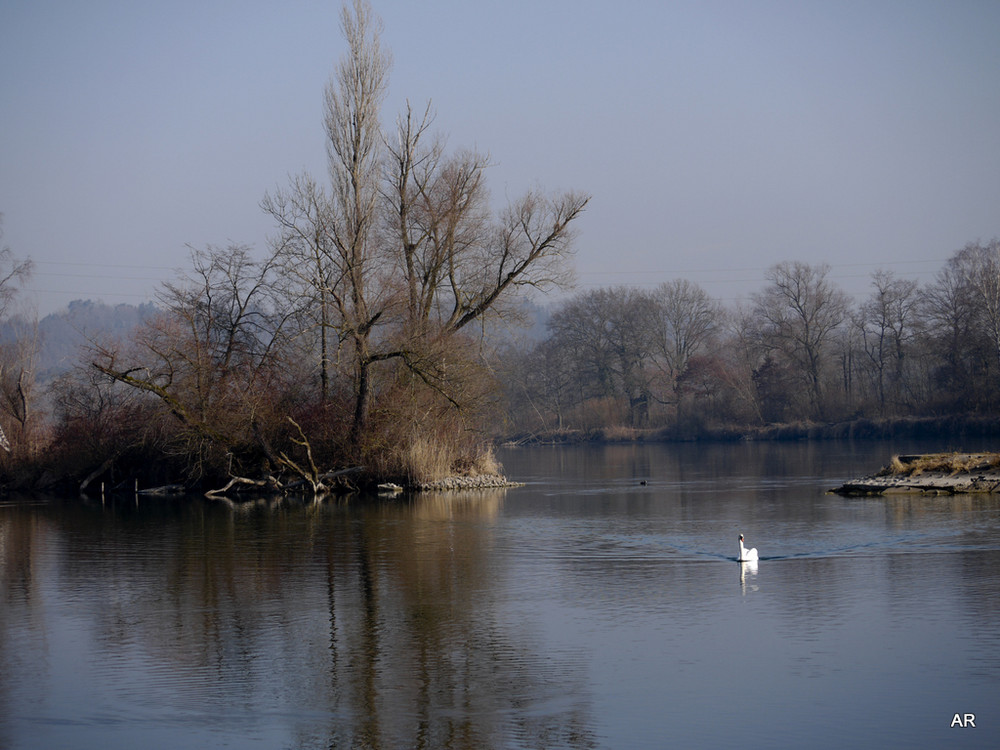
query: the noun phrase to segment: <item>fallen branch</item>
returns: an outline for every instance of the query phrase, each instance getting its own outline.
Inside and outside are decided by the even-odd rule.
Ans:
[[[112,466],[118,455],[116,451],[112,456],[108,457],[103,463],[89,474],[81,483],[79,487],[80,493],[84,493],[86,489],[92,481],[98,477],[106,471]]]
[[[323,483],[326,480],[363,471],[364,467],[360,466],[350,467],[350,468],[332,471],[321,474],[316,477],[316,485],[323,490],[327,489]],[[285,490],[294,489],[302,486],[306,484],[312,484],[312,480],[308,479],[301,479],[282,486]]]
[[[239,477],[233,476],[230,480],[224,487],[216,490],[210,490],[205,492],[205,497],[215,497],[224,496],[226,492],[236,485],[247,485],[257,487],[264,487],[281,491],[282,485],[273,477],[269,476],[265,479],[259,480],[255,480],[243,477]]]
[[[310,469],[303,469],[283,452],[279,454],[279,462],[303,478],[300,484],[308,482],[311,486],[314,494],[319,494],[326,490],[312,456],[311,446],[301,427],[291,416],[286,416],[287,420],[297,429],[301,439],[291,438],[292,442],[305,448]]]
[[[279,482],[275,477],[269,476],[264,479],[257,480],[244,477],[231,477],[230,481],[224,487],[214,490],[210,490],[205,493],[205,497],[216,498],[223,497],[231,489],[239,485],[253,487],[261,487],[266,488],[273,492],[284,493],[297,489],[308,484],[312,488],[315,495],[321,494],[327,489],[323,483],[326,480],[363,471],[364,467],[360,466],[348,468],[326,472],[317,476],[315,483],[311,478],[301,479],[286,483]]]

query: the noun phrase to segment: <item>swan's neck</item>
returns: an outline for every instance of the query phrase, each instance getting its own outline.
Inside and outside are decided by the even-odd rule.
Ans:
[[[741,561],[747,559],[747,551],[745,547],[742,538],[739,541],[739,560]]]

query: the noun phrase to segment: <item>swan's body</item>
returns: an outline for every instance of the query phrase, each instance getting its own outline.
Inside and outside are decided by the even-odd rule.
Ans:
[[[746,549],[744,545],[744,538],[741,533],[739,536],[739,554],[738,561],[743,562],[749,562],[751,561],[756,562],[758,559],[758,553],[756,548]]]

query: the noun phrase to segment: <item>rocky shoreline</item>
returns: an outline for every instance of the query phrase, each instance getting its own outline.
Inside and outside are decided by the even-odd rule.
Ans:
[[[849,481],[831,491],[843,495],[879,495],[903,493],[941,494],[988,493],[1000,493],[1000,453],[943,453],[903,456],[894,456],[890,464],[874,475]]]
[[[377,485],[378,494],[385,496],[400,493],[407,489],[418,492],[454,491],[473,490],[502,489],[523,486],[523,483],[512,482],[499,475],[457,475],[429,482],[415,483],[404,487],[395,483],[385,483]]]
[[[454,476],[430,482],[418,484],[415,489],[422,491],[467,490],[492,489],[499,489],[523,486],[522,483],[512,482],[500,475],[476,475],[474,476]]]

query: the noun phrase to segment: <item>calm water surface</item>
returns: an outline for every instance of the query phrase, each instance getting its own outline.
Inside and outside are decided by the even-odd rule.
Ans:
[[[198,499],[118,501],[11,498],[0,503],[0,748],[414,748],[912,747],[998,747],[1000,739],[1000,498],[972,496],[847,499],[824,490],[885,463],[890,454],[950,446],[843,444],[517,448],[500,455],[509,476],[527,485],[507,491],[313,503],[291,501],[232,505]],[[735,562],[739,531],[761,554],[756,570]],[[955,714],[975,714],[974,727],[951,727]]]

